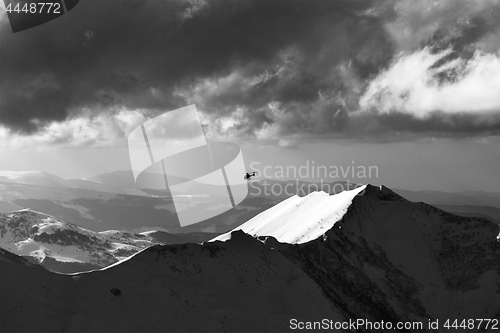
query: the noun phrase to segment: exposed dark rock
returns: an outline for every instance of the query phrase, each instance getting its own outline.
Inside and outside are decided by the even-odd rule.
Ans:
[[[112,288],[111,291],[112,294],[117,297],[121,297],[122,295],[122,291],[120,289],[116,288]]]

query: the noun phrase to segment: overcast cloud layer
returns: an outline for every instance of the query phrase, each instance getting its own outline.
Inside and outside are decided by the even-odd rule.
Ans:
[[[496,0],[353,1],[101,1],[85,0],[68,14],[45,25],[13,35],[3,12],[0,21],[0,140],[20,143],[30,140],[47,143],[106,144],[122,140],[131,130],[145,119],[195,102],[210,135],[250,139],[280,139],[284,147],[304,138],[330,137],[369,141],[386,141],[441,136],[461,137],[499,135],[500,127],[500,6]]]

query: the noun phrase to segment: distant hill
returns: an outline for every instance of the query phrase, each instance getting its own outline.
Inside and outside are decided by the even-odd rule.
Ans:
[[[500,224],[500,209],[495,207],[485,206],[459,205],[443,205],[437,204],[435,206],[448,212],[458,215],[473,217],[483,217],[488,219],[495,223]]]
[[[500,193],[485,192],[479,191],[451,192],[453,193],[438,191],[414,191],[398,189],[394,189],[395,192],[414,202],[424,202],[435,205],[473,206],[488,206],[500,209]]]
[[[82,228],[55,218],[46,214],[26,209],[19,211],[0,215],[0,247],[18,255],[32,258],[31,262],[36,262],[49,269],[61,272],[72,272],[105,267],[129,256],[148,246],[161,243],[144,234],[132,234],[124,232],[114,231],[102,232],[100,233]]]
[[[10,212],[22,209],[24,208],[20,206],[3,200],[0,200],[0,213],[3,213]]]

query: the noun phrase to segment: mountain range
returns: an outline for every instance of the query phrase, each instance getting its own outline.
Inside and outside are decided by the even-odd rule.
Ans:
[[[0,299],[3,305],[0,309],[3,330],[10,332],[202,332],[284,332],[309,325],[319,331],[354,331],[348,328],[336,330],[322,325],[364,320],[364,324],[356,327],[356,332],[372,332],[367,322],[383,322],[392,324],[393,329],[381,329],[376,332],[448,332],[444,325],[448,319],[461,321],[473,318],[500,319],[500,226],[485,218],[458,216],[421,202],[414,203],[383,186],[367,186],[333,195],[322,192],[313,192],[303,197],[293,196],[264,211],[233,230],[200,244],[155,245],[148,247],[121,261],[99,270],[68,275],[48,271],[5,251],[0,252]],[[400,322],[413,323],[405,329],[394,329]],[[495,331],[483,325],[473,331]],[[439,323],[437,330],[428,326],[430,321]],[[457,332],[469,331],[458,327]]]
[[[257,179],[249,183],[249,196],[233,209],[218,216],[193,225],[180,227],[171,195],[165,190],[137,188],[131,171],[117,171],[82,179],[66,179],[43,172],[27,171],[0,171],[0,212],[9,212],[27,208],[46,213],[59,219],[87,229],[98,231],[115,230],[124,230],[134,233],[151,230],[160,230],[171,233],[191,233],[195,232],[222,233],[230,231],[265,210],[294,194],[302,196],[321,189],[333,194],[343,190],[353,188],[353,184],[342,182],[335,182],[322,184],[300,181]],[[493,193],[477,191],[450,193],[439,191],[412,191],[400,189],[393,190],[413,202],[425,202],[457,215],[484,217],[500,225],[500,193]],[[193,204],[210,205],[210,198],[202,195],[188,198]],[[206,193],[202,184],[194,185],[199,193]],[[272,188],[287,189],[287,191],[271,191]]]
[[[46,213],[56,218],[90,230],[100,231],[113,230],[124,230],[135,233],[152,230],[159,230],[171,233],[220,233],[228,231],[283,199],[272,197],[261,197],[249,196],[234,209],[228,211],[218,216],[193,225],[181,227],[177,217],[173,201],[169,192],[150,189],[127,188],[133,180],[132,172],[117,172],[95,177],[101,181],[85,180],[67,180],[41,172],[0,172],[0,212],[9,212],[25,208]],[[202,205],[209,206],[212,198],[201,195],[188,198],[193,205]],[[98,184],[96,188],[90,188],[89,184]],[[124,187],[116,187],[119,182]],[[55,180],[58,185],[51,186]]]

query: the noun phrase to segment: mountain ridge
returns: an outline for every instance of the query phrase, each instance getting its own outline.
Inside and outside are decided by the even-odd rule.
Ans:
[[[412,203],[387,188],[367,185],[365,193],[354,198],[346,213],[323,236],[302,244],[279,243],[275,238],[247,234],[240,230],[233,232],[230,240],[190,244],[149,247],[128,260],[104,270],[55,279],[51,273],[26,274],[28,267],[0,262],[2,278],[1,297],[12,300],[13,307],[0,309],[2,318],[12,316],[17,321],[6,324],[15,331],[30,331],[29,317],[36,313],[38,329],[42,331],[117,332],[172,331],[290,331],[290,319],[313,321],[329,318],[335,321],[363,319],[374,321],[385,320],[392,323],[407,321],[427,323],[429,319],[499,318],[500,312],[500,255],[499,226],[485,219],[460,217],[423,203]],[[415,332],[430,331],[425,327],[406,331]],[[63,314],[57,310],[72,304]],[[358,332],[370,332],[364,327],[359,327]],[[21,291],[23,285],[29,285],[29,291]],[[44,288],[57,289],[52,293],[47,293]],[[196,317],[203,325],[188,319]],[[50,305],[40,306],[45,298]]]

